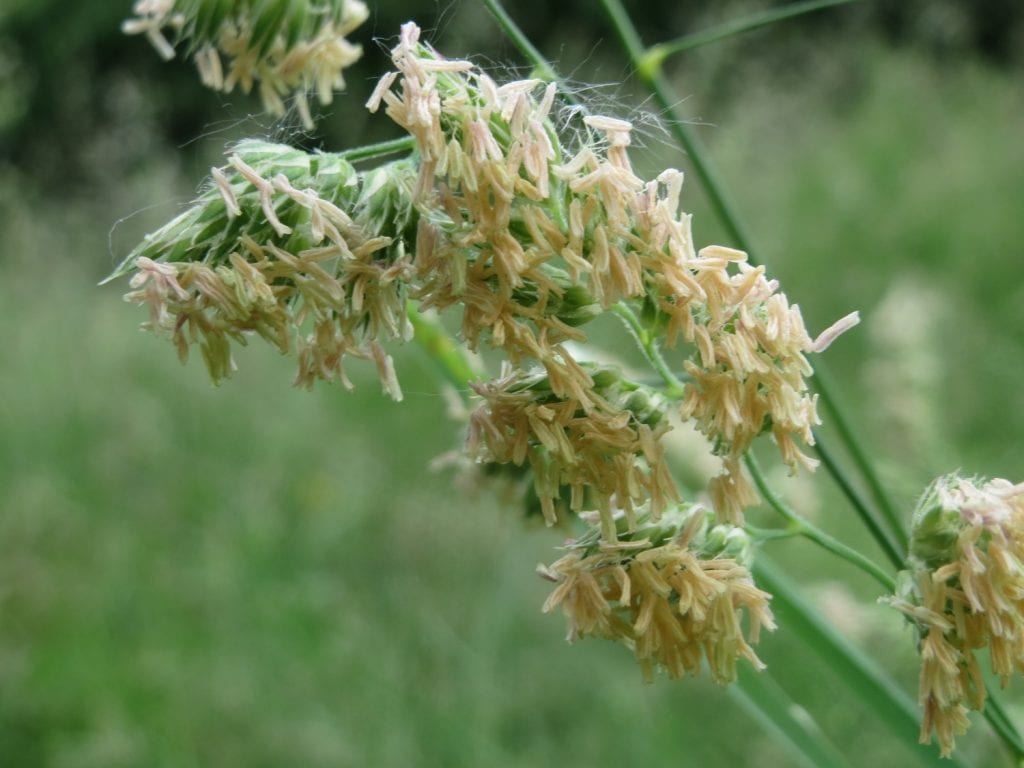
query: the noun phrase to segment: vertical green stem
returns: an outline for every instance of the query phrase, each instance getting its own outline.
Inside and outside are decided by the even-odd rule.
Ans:
[[[903,567],[905,547],[901,547],[899,543],[878,518],[846,476],[824,441],[816,436],[815,450],[826,469],[835,481],[890,562],[898,568]]]
[[[860,472],[885,520],[896,544],[901,553],[907,551],[908,538],[903,519],[896,510],[889,495],[883,487],[879,476],[845,414],[833,395],[834,388],[831,377],[826,366],[819,359],[815,365],[814,385],[830,421],[835,428],[855,465]]]

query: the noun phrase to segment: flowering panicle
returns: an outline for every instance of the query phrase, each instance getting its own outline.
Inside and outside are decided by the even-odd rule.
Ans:
[[[548,523],[556,521],[555,505],[565,487],[570,491],[570,509],[580,513],[588,503],[598,507],[606,540],[615,540],[613,508],[621,508],[632,528],[636,509],[646,504],[655,519],[668,505],[679,501],[679,495],[665,463],[664,450],[658,439],[667,428],[665,413],[668,404],[657,394],[625,379],[613,368],[588,366],[577,373],[587,384],[572,395],[557,394],[551,375],[543,370],[526,371],[506,369],[500,379],[473,386],[484,402],[471,414],[468,453],[483,463],[530,465],[535,489]]]
[[[406,313],[406,281],[411,268],[401,237],[401,229],[409,225],[409,207],[399,208],[405,194],[394,189],[412,178],[400,163],[361,178],[341,157],[325,154],[309,155],[284,146],[249,140],[237,146],[226,168],[212,170],[212,181],[193,206],[148,238],[128,258],[119,272],[133,266],[137,268],[127,299],[150,306],[150,328],[170,334],[183,361],[191,344],[199,343],[212,378],[221,380],[233,371],[229,342],[245,343],[247,334],[255,331],[286,353],[295,345],[299,363],[296,382],[309,387],[317,379],[348,381],[342,365],[345,354],[374,360],[386,390],[396,399],[402,398],[390,358],[379,344],[382,339],[409,339],[412,332]],[[381,218],[389,221],[389,231],[379,226]]]
[[[740,470],[740,459],[757,435],[770,431],[789,466],[813,466],[794,439],[810,444],[817,415],[805,379],[811,371],[805,355],[823,348],[857,319],[849,316],[812,341],[797,309],[742,253],[718,246],[695,250],[688,215],[679,211],[683,174],[670,168],[650,182],[637,177],[629,159],[632,124],[612,117],[585,115],[570,152],[550,120],[558,89],[537,79],[498,84],[468,61],[445,59],[419,40],[420,28],[408,22],[391,54],[396,70],[383,76],[366,106],[381,108],[416,140],[417,153],[359,176],[335,157],[246,144],[226,169],[214,169],[212,183],[200,203],[153,236],[131,256],[139,268],[129,298],[151,305],[151,325],[171,333],[183,357],[197,340],[216,379],[231,372],[230,345],[258,332],[285,352],[298,336],[299,384],[320,378],[347,381],[342,363],[347,354],[374,360],[390,394],[401,396],[390,360],[380,341],[409,338],[406,297],[423,309],[460,308],[463,341],[474,351],[483,343],[502,351],[511,368],[496,380],[474,387],[484,402],[473,415],[468,448],[483,463],[528,465],[545,517],[551,522],[564,490],[574,511],[596,505],[605,535],[614,541],[613,508],[622,508],[631,524],[636,509],[648,503],[654,515],[679,498],[663,461],[660,436],[669,429],[661,403],[647,420],[621,401],[623,383],[602,384],[573,357],[567,342],[585,342],[584,324],[619,303],[639,308],[652,333],[664,334],[669,348],[683,340],[691,349],[680,413],[711,439],[725,469],[708,487],[719,517],[736,523],[758,496]]]
[[[238,84],[247,94],[257,82],[263,106],[270,114],[283,115],[285,111],[284,96],[294,94],[296,106],[307,128],[313,127],[306,94],[314,92],[322,104],[330,104],[334,91],[344,89],[342,71],[361,57],[361,47],[350,42],[344,37],[364,22],[369,13],[362,0],[284,0],[224,2],[220,0],[137,0],[132,8],[137,16],[124,22],[123,29],[130,34],[145,34],[163,58],[170,59],[175,55],[174,47],[163,34],[169,28],[177,40],[187,40],[204,85],[228,93]]]
[[[742,529],[726,524],[713,525],[713,516],[699,507],[677,506],[663,513],[657,522],[643,514],[632,527],[621,526],[617,542],[601,541],[593,534],[566,544],[567,554],[550,566],[537,568],[541,575],[557,584],[544,605],[545,612],[561,607],[569,622],[568,640],[594,635],[619,641],[633,650],[648,680],[659,667],[674,678],[698,673],[705,659],[713,679],[722,685],[735,679],[737,659],[744,658],[760,670],[763,666],[750,645],[757,642],[760,629],[775,629],[767,593],[755,588],[748,569],[751,556],[750,541]],[[741,624],[744,612],[749,624],[745,638]]]
[[[483,335],[517,364],[524,357],[540,361],[554,378],[572,377],[561,341],[585,339],[577,327],[619,301],[641,300],[660,314],[670,347],[681,337],[696,350],[685,366],[691,378],[681,410],[683,418],[693,418],[724,460],[724,471],[709,487],[720,515],[735,522],[758,497],[739,469],[739,460],[757,435],[770,431],[788,465],[813,467],[815,462],[799,451],[794,436],[811,445],[818,414],[804,378],[812,372],[805,355],[821,349],[858,319],[852,314],[813,341],[807,334],[798,308],[790,305],[762,269],[749,266],[743,253],[718,246],[695,252],[688,216],[678,210],[683,174],[670,168],[648,183],[634,173],[628,155],[632,126],[627,121],[601,116],[583,117],[585,142],[570,154],[549,122],[556,93],[553,85],[530,79],[499,86],[467,61],[445,59],[419,41],[419,29],[409,22],[392,54],[397,71],[384,76],[367,104],[372,111],[384,104],[388,115],[415,137],[421,158],[416,198],[420,213],[415,258],[423,306],[463,306],[462,334],[474,349]]]
[[[950,475],[937,479],[919,502],[912,521],[912,536],[906,571],[900,573],[896,595],[886,601],[905,614],[917,632],[921,662],[919,699],[923,712],[920,740],[929,743],[933,731],[937,734],[943,756],[951,754],[955,738],[968,728],[967,709],[981,710],[987,693],[975,653],[988,646],[993,670],[1005,687],[1014,670],[1024,672],[1024,482],[1016,485],[1001,479],[986,481]]]

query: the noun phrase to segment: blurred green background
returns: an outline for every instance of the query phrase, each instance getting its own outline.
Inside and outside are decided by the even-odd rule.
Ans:
[[[310,394],[290,389],[292,363],[257,345],[238,357],[240,372],[220,389],[209,385],[198,359],[182,369],[168,344],[136,330],[144,312],[119,300],[126,285],[95,286],[139,238],[179,210],[230,141],[251,134],[330,150],[397,135],[385,118],[368,116],[360,105],[386,63],[381,48],[412,17],[449,56],[475,55],[502,76],[521,62],[477,3],[371,3],[372,18],[356,36],[368,53],[312,136],[255,114],[256,100],[202,90],[189,63],[162,64],[144,40],[119,35],[130,3],[5,0],[0,7],[0,717],[0,765],[105,768],[124,766],[454,766],[791,765],[791,757],[727,692],[702,679],[645,684],[626,649],[595,641],[566,645],[562,618],[539,613],[548,586],[531,573],[536,562],[551,560],[560,534],[522,523],[516,509],[487,494],[465,495],[430,462],[461,440],[427,362],[414,347],[396,353],[407,402],[392,405],[366,370],[353,394],[323,385]],[[707,47],[669,62],[682,113],[699,128],[768,265],[815,331],[857,307],[865,322],[826,354],[845,401],[895,497],[907,508],[933,475],[955,469],[1024,480],[1019,441],[1024,431],[1024,60],[1024,18],[1016,2],[852,3]],[[591,102],[645,126],[635,162],[646,173],[686,163],[637,89],[595,4],[510,2],[509,10]],[[917,666],[910,633],[861,574],[802,543],[769,545],[827,617],[913,692]],[[908,766],[913,756],[784,625],[760,647],[773,675],[856,765]],[[642,33],[650,44],[768,7],[764,2],[636,3]],[[847,541],[874,550],[825,476],[786,480],[778,480],[795,506]],[[973,766],[1009,765],[983,720],[977,720],[960,753]],[[693,178],[683,194],[699,243],[726,242]],[[1024,721],[1020,680],[1007,694],[1012,717]]]

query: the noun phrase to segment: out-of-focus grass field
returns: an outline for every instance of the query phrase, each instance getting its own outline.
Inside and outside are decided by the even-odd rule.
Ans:
[[[369,376],[358,376],[355,394],[324,386],[310,393],[290,389],[291,364],[258,343],[238,357],[240,372],[220,389],[208,384],[198,358],[182,369],[168,344],[136,330],[144,312],[119,300],[126,286],[95,287],[131,240],[174,208],[143,212],[114,231],[115,255],[106,256],[111,222],[155,202],[183,200],[191,183],[163,157],[112,182],[106,196],[59,203],[23,189],[9,173],[0,186],[0,765],[72,768],[135,766],[471,766],[790,765],[791,757],[727,693],[701,678],[645,685],[627,650],[595,641],[568,646],[561,617],[540,615],[547,585],[532,573],[537,561],[550,561],[559,534],[527,525],[492,496],[465,497],[428,464],[460,441],[426,360],[412,347],[397,356],[407,402],[392,405]],[[878,49],[856,92],[841,98],[828,90],[828,72],[779,88],[754,80],[745,95],[703,131],[772,271],[815,330],[858,307],[865,323],[828,352],[827,360],[883,474],[906,506],[933,475],[955,469],[1024,479],[1019,445],[1024,429],[1024,143],[1024,102],[1018,79],[965,62],[942,68],[914,56]],[[854,765],[908,766],[911,754],[783,626],[760,646],[774,676],[819,722]],[[909,633],[859,574],[802,543],[771,545],[830,618],[913,691],[916,663]],[[867,546],[852,514],[822,477],[783,484],[795,505],[850,541]],[[960,751],[974,766],[1007,764],[984,722],[979,719]],[[721,239],[693,180],[684,197],[701,244]],[[1024,720],[1019,679],[1010,693],[1012,715]]]

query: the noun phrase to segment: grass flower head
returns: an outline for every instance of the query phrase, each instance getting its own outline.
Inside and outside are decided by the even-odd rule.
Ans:
[[[901,573],[896,595],[887,602],[905,614],[916,630],[921,658],[919,700],[923,710],[921,741],[928,742],[935,731],[944,755],[952,753],[956,737],[968,728],[967,709],[981,710],[987,693],[976,655],[987,647],[993,670],[1005,687],[1014,671],[1024,671],[1024,483],[1015,485],[1001,478],[987,481],[951,475],[937,479],[919,502],[913,518],[908,569]]]

